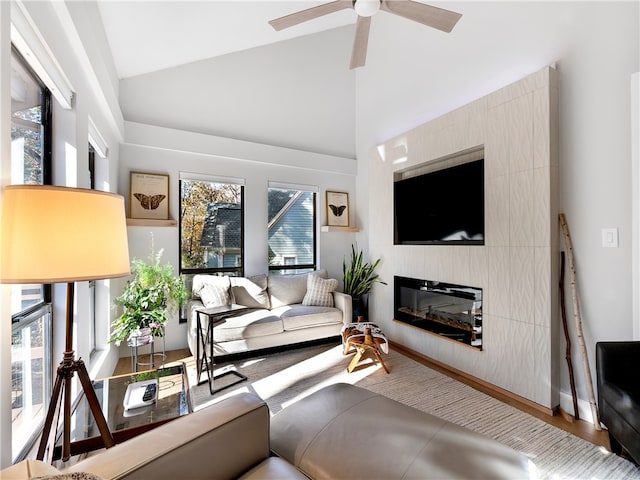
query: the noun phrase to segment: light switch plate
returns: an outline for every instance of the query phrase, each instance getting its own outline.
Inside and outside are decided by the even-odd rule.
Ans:
[[[602,228],[602,247],[607,248],[619,248],[618,228]]]

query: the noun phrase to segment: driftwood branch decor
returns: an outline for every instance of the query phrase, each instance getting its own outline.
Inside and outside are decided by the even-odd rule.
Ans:
[[[564,286],[565,280],[565,253],[564,250],[561,254],[561,260],[559,286],[560,291],[561,309],[563,328],[565,339],[566,348],[565,351],[565,358],[567,362],[574,410],[574,417],[577,421],[580,419],[577,401],[574,372],[572,363],[571,346],[571,341],[568,326],[566,311],[565,290]]]
[[[583,334],[581,314],[580,310],[576,279],[576,271],[571,238],[565,215],[560,212],[559,219],[564,237],[569,264],[570,274],[570,282],[573,300],[573,314],[575,322],[577,338],[582,356],[584,371],[588,389],[590,403],[593,419],[595,429],[599,431],[602,429],[597,404],[595,398],[591,373]]]

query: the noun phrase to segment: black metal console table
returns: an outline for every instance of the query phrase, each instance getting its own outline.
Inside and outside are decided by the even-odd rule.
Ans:
[[[217,375],[214,374],[214,326],[218,325],[223,322],[228,318],[248,309],[247,307],[235,304],[197,309],[197,332],[196,359],[197,381],[198,386],[208,380],[210,393],[214,394],[235,385],[248,379],[249,378],[235,370],[228,370]],[[227,375],[235,375],[239,379],[218,389],[214,389],[214,380]],[[208,376],[207,380],[201,380],[201,373],[206,370]],[[202,316],[206,319],[206,328],[203,328]]]

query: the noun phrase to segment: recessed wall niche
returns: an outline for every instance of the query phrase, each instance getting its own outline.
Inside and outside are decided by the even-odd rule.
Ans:
[[[370,314],[392,341],[551,410],[559,404],[558,367],[554,353],[559,338],[557,285],[558,277],[557,185],[558,171],[557,138],[557,83],[555,69],[547,67],[514,83],[390,140],[373,151],[369,173],[369,231],[377,233],[369,236],[370,258],[382,258],[378,274],[387,281],[397,276],[422,279],[435,279],[448,284],[471,285],[483,290],[483,337],[482,350],[467,348],[420,331],[412,326],[394,320],[393,288],[376,285],[370,299]],[[458,152],[472,151],[480,146],[484,147],[484,188],[485,232],[484,245],[394,245],[393,187],[396,176],[412,169],[426,168]],[[394,162],[405,156],[405,162]]]

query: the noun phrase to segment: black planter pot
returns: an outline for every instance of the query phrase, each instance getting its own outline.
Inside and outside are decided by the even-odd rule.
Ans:
[[[368,308],[366,298],[362,297],[352,298],[352,320],[354,323],[359,321],[368,321]]]

